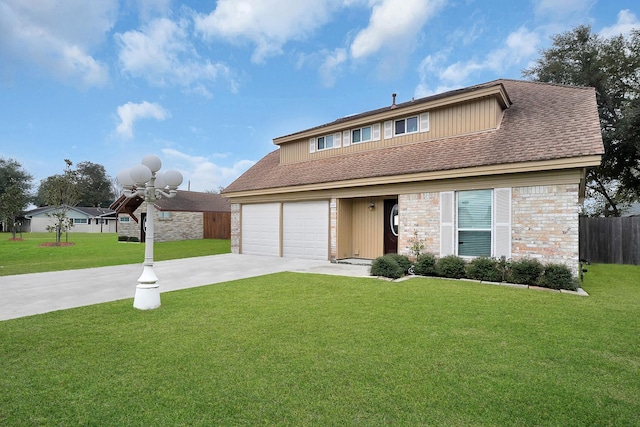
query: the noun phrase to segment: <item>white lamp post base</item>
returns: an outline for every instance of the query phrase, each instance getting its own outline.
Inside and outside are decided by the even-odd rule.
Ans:
[[[159,285],[155,284],[138,284],[136,287],[133,306],[137,309],[144,310],[149,310],[158,308],[161,304],[160,300],[160,296]]]

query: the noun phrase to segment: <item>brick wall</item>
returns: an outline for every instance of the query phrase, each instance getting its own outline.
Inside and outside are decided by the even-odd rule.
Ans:
[[[231,252],[237,254],[239,253],[240,247],[240,238],[241,234],[240,221],[241,205],[237,203],[232,203],[231,206]]]
[[[337,199],[333,197],[330,201],[330,219],[329,217],[330,225],[330,251],[329,258],[331,261],[335,261],[337,257]]]
[[[517,187],[512,189],[512,258],[517,259],[525,257],[535,258],[544,263],[565,263],[576,275],[578,266],[579,236],[579,217],[578,212],[579,194],[578,184],[560,185],[525,187]]]
[[[432,253],[438,255],[440,250],[440,239],[439,216],[440,212],[439,203],[439,193],[415,193],[417,194],[399,195],[398,198],[399,216],[398,245],[398,253],[409,256],[413,253],[410,248],[415,238],[414,232],[417,232],[417,237],[425,246],[421,253]]]

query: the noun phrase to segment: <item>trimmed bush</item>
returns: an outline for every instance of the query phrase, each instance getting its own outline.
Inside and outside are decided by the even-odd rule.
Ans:
[[[544,270],[543,265],[535,259],[524,258],[513,262],[512,261],[510,268],[510,275],[509,280],[514,283],[530,285],[536,285],[540,276]]]
[[[429,276],[433,276],[437,275],[436,267],[437,259],[434,254],[422,254],[418,257],[414,267],[414,272],[416,275]]]
[[[543,287],[554,289],[558,289],[577,290],[578,286],[576,279],[573,276],[569,268],[563,264],[554,264],[553,263],[545,265],[544,272],[540,278],[538,284]]]
[[[499,282],[502,280],[502,276],[498,268],[498,261],[492,258],[484,257],[479,257],[472,260],[466,267],[466,274],[467,278],[483,281]]]
[[[438,259],[436,266],[436,271],[438,275],[443,277],[450,278],[456,278],[454,279],[464,278],[466,274],[465,269],[466,264],[464,260],[457,256],[453,255],[449,255],[442,258]]]
[[[131,242],[139,242],[139,238],[134,236],[132,236],[128,238],[128,241]]]
[[[127,236],[118,236],[118,241],[122,241],[124,242],[128,241],[129,237]]]
[[[393,258],[403,270],[403,274],[407,274],[409,269],[411,266],[411,262],[407,256],[399,254],[388,254],[385,256]]]
[[[371,275],[376,276],[380,276],[395,279],[402,277],[404,273],[403,269],[393,257],[389,256],[383,256],[377,258],[373,260],[371,267]]]

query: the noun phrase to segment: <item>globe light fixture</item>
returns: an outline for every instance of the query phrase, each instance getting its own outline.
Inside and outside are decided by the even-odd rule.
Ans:
[[[164,172],[160,172],[162,163],[159,157],[155,155],[147,155],[142,160],[141,164],[135,166],[130,169],[120,171],[117,176],[118,183],[124,188],[123,193],[126,198],[142,197],[146,203],[146,222],[140,226],[145,227],[145,256],[143,266],[143,271],[139,278],[135,293],[133,306],[138,309],[145,310],[154,309],[160,307],[160,296],[158,280],[153,269],[154,259],[154,202],[162,197],[171,198],[176,197],[177,189],[184,179],[179,171],[171,170]]]

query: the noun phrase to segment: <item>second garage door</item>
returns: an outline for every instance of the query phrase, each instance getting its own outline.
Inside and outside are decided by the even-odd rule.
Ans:
[[[314,201],[312,202],[292,202],[283,204],[283,256],[311,259],[327,260],[329,256],[329,210],[328,201]]]

